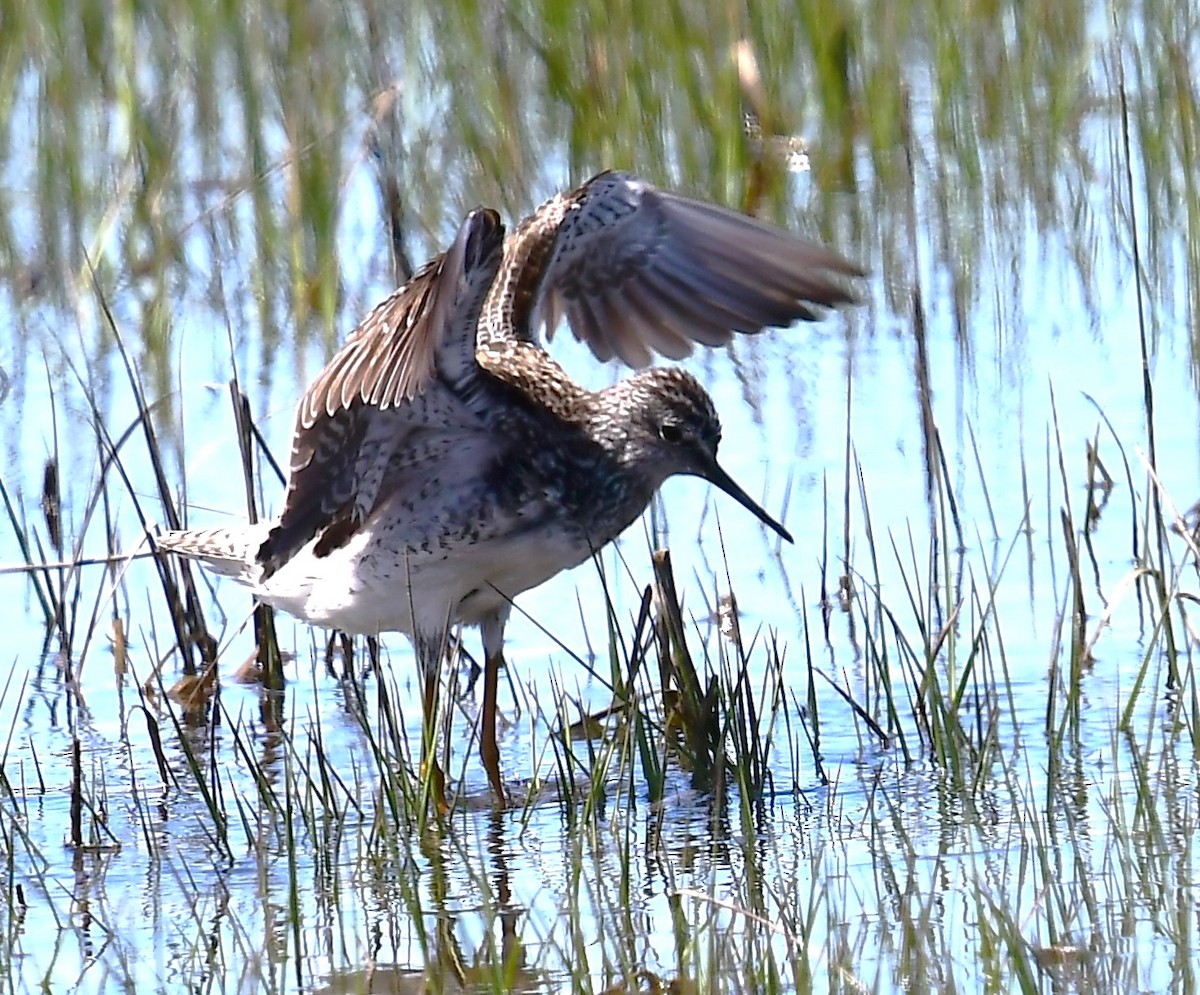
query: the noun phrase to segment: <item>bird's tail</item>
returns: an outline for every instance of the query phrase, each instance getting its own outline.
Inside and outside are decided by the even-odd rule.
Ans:
[[[154,538],[158,549],[173,552],[199,561],[216,572],[252,586],[260,580],[262,570],[255,560],[255,554],[269,530],[269,523],[184,531],[165,531]]]

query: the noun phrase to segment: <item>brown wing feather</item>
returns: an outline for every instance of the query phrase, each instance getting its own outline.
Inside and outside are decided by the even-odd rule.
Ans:
[[[413,404],[442,370],[458,378],[474,362],[475,330],[483,297],[499,263],[504,232],[495,211],[475,211],[464,222],[452,247],[429,262],[405,285],[372,310],[303,395],[298,407],[291,456],[289,481],[281,517],[259,549],[257,557],[268,577],[323,528],[337,524],[339,542],[321,544],[325,552],[346,540],[371,511],[392,450],[404,444],[406,430],[419,426],[426,406]]]
[[[298,408],[297,429],[310,429],[322,419],[330,417],[360,401],[383,409],[412,398],[433,373],[437,323],[445,317],[451,290],[442,279],[446,258],[445,252],[426,264],[406,285],[373,308],[306,391]]]
[[[616,355],[633,367],[647,364],[652,350],[675,359],[689,353],[694,342],[712,345],[729,341],[731,331],[749,333],[820,317],[821,309],[854,301],[846,280],[863,275],[862,269],[835,253],[761,221],[726,208],[665,192],[624,173],[608,172],[595,177],[570,196],[542,275],[532,320],[552,336],[557,316],[564,313],[573,332],[601,360]]]

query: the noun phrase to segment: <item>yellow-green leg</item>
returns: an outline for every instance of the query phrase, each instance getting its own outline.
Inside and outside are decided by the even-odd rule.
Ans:
[[[497,722],[497,699],[499,670],[503,660],[502,650],[504,625],[509,611],[505,610],[502,615],[484,624],[482,630],[485,657],[483,702],[481,713],[480,753],[498,808],[505,807],[507,800],[500,768],[496,730]]]
[[[440,675],[438,663],[441,657],[435,652],[431,658],[428,654],[419,654],[424,683],[423,696],[422,747],[420,770],[422,778],[428,780],[430,798],[438,815],[446,815],[450,810],[445,791],[445,778],[436,758],[437,730],[437,707]]]
[[[480,754],[499,807],[503,808],[506,803],[505,792],[499,764],[499,753],[496,734],[497,693],[499,668],[503,657],[488,655],[485,661],[484,688],[480,745]]]

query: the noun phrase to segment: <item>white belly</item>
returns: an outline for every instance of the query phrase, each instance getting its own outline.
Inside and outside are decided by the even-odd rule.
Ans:
[[[417,627],[432,633],[454,623],[477,624],[497,611],[505,611],[513,598],[586,559],[587,553],[557,534],[535,531],[480,540],[455,552],[389,551],[366,530],[326,557],[314,557],[311,542],[264,584],[255,586],[255,594],[266,602],[310,622],[356,634],[400,631],[412,635]]]

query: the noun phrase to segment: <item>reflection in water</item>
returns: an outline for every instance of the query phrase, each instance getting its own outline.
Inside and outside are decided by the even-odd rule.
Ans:
[[[420,850],[427,863],[430,908],[424,913],[421,936],[423,963],[409,966],[379,962],[379,935],[368,966],[333,972],[314,992],[341,993],[359,992],[402,993],[496,991],[530,992],[544,990],[548,980],[544,973],[528,968],[519,928],[524,910],[513,903],[508,865],[512,842],[508,835],[516,826],[494,811],[487,816],[484,858],[478,883],[484,904],[475,911],[464,909],[455,887],[462,884],[447,862],[455,850],[433,829],[421,839]],[[472,956],[466,956],[460,937],[464,932],[483,937]],[[499,924],[500,941],[497,947],[492,926]]]
[[[9,303],[37,342],[49,327],[26,302],[31,293],[70,295],[100,207],[111,204],[110,295],[129,324],[156,396],[174,395],[178,340],[164,319],[212,309],[213,327],[256,330],[241,359],[290,377],[289,340],[315,337],[328,347],[414,258],[425,258],[466,211],[482,202],[521,217],[549,191],[607,166],[634,168],[659,181],[678,175],[697,194],[737,204],[739,191],[769,214],[781,214],[798,188],[819,232],[854,231],[856,239],[831,239],[886,274],[890,310],[904,317],[920,267],[949,275],[946,296],[967,364],[972,362],[969,311],[989,298],[988,269],[1015,270],[1032,222],[1041,238],[1060,237],[1078,285],[1095,315],[1095,241],[1126,230],[1106,145],[1097,132],[1114,105],[1115,62],[1137,67],[1126,84],[1134,148],[1142,152],[1150,260],[1169,254],[1170,224],[1190,196],[1174,108],[1194,107],[1194,82],[1178,70],[1178,46],[1144,41],[1188,36],[1161,11],[1134,2],[1118,21],[1143,27],[1115,37],[1104,8],[1080,3],[950,17],[933,4],[882,25],[868,10],[842,9],[830,24],[812,24],[786,4],[767,4],[732,38],[726,16],[700,4],[684,40],[642,30],[628,3],[618,15],[588,4],[573,7],[553,29],[537,30],[541,8],[523,1],[505,6],[481,33],[474,5],[451,2],[428,11],[371,10],[331,37],[323,18],[307,8],[247,36],[238,20],[208,24],[212,56],[191,64],[195,115],[159,99],[190,54],[180,50],[179,34],[143,17],[130,24],[144,61],[127,94],[133,104],[128,134],[111,135],[112,51],[64,66],[57,51],[88,49],[85,38],[52,47],[34,19],[20,24],[28,57],[0,162],[23,205],[0,232],[0,261]],[[791,193],[785,175],[758,180],[762,160],[743,131],[742,102],[775,131],[806,124],[814,175]],[[142,157],[137,181],[118,191],[111,160],[135,149]],[[911,199],[915,197],[925,258],[911,253]],[[16,350],[9,373],[22,393],[28,351]],[[1010,347],[1022,347],[1023,323],[1009,321]],[[273,71],[238,76],[239,58]],[[1184,280],[1195,287],[1194,254],[1187,254]],[[43,113],[20,113],[41,98]]]

